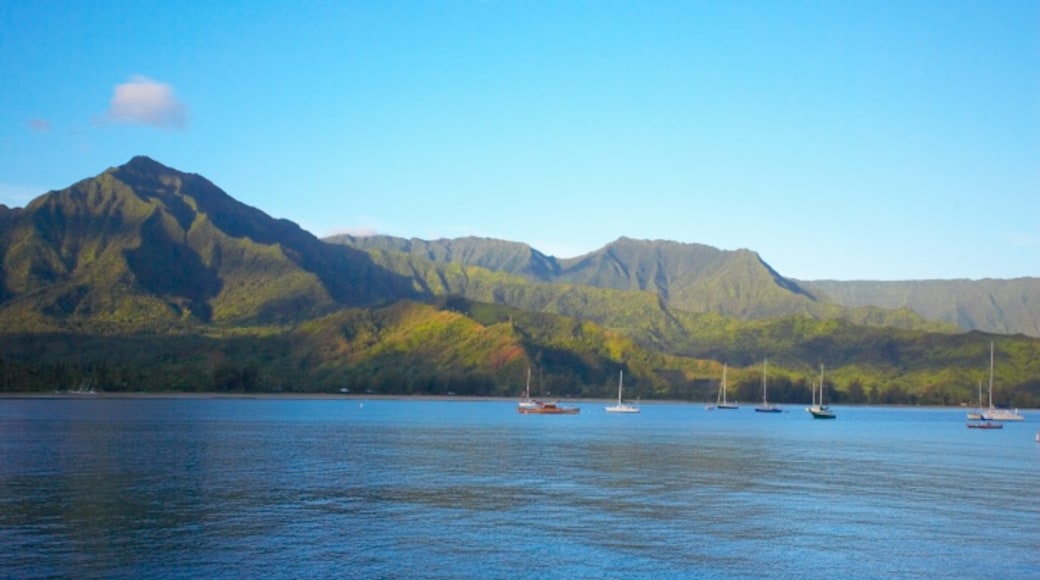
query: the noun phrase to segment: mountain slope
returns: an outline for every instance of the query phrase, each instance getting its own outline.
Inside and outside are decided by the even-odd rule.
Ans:
[[[963,329],[1005,334],[1019,333],[1040,338],[1040,278],[1019,278],[1007,280],[986,279],[982,280],[862,281],[844,281],[822,280],[800,282],[804,287],[828,296],[836,303],[853,307],[869,305],[885,308],[909,308],[930,319],[953,323]]]
[[[427,241],[378,236],[368,237],[338,236],[326,240],[372,251],[375,260],[391,270],[415,279],[423,291],[433,295],[457,293],[472,299],[507,304],[519,308],[542,310],[549,304],[561,305],[560,314],[594,320],[611,328],[619,328],[617,314],[633,310],[625,302],[643,303],[643,298],[624,292],[645,293],[659,311],[715,312],[745,320],[762,319],[804,313],[818,318],[841,318],[862,324],[942,330],[943,324],[928,322],[908,310],[886,310],[869,306],[849,308],[816,297],[796,283],[779,275],[755,253],[747,250],[723,251],[705,245],[623,238],[587,255],[561,261],[537,252],[525,244],[475,238]],[[477,267],[500,274],[493,282],[472,269]],[[558,286],[557,290],[541,287],[541,283]],[[604,291],[615,292],[609,298]]]
[[[127,164],[35,199],[25,209],[7,213],[0,235],[3,287],[0,308],[27,328],[68,324],[109,323],[116,324],[282,322],[304,319],[346,305],[371,303],[386,297],[409,296],[407,282],[376,268],[366,254],[349,248],[329,246],[287,220],[277,220],[237,201],[200,176],[178,172],[145,157],[136,157]]]
[[[393,250],[440,263],[482,267],[495,271],[518,275],[534,281],[654,292],[670,307],[692,312],[717,312],[747,320],[757,320],[800,313],[823,318],[843,318],[871,325],[913,326],[917,317],[970,330],[1040,337],[1040,278],[1024,278],[1012,280],[948,280],[889,282],[831,281],[800,281],[783,277],[751,250],[724,251],[704,245],[622,238],[584,256],[561,260],[543,254],[525,244],[478,238],[444,239],[429,241],[381,236],[364,237],[336,236],[325,240],[362,249]]]
[[[331,391],[347,388],[392,393],[516,394],[527,366],[538,368],[546,391],[584,396],[614,396],[617,369],[624,368],[634,390],[650,398],[702,399],[713,387],[723,362],[730,364],[734,389],[757,389],[753,370],[765,356],[776,374],[777,401],[803,401],[820,363],[826,363],[837,401],[948,404],[972,400],[983,352],[992,336],[952,333],[906,309],[848,308],[822,299],[776,274],[753,251],[723,252],[704,246],[621,239],[598,252],[562,263],[522,245],[469,238],[448,243],[384,240],[385,248],[361,250],[324,243],[291,224],[239,203],[201,177],[172,170],[144,157],[131,162],[35,200],[24,209],[0,208],[0,390],[52,390],[87,384],[108,390]],[[998,337],[998,396],[1021,406],[1040,401],[1040,341],[1023,337]],[[688,311],[673,305],[684,300],[701,312]]]
[[[408,239],[384,235],[362,236],[341,234],[325,238],[325,242],[365,249],[389,250],[403,253],[437,262],[481,267],[493,271],[519,275],[536,281],[552,281],[560,275],[560,265],[556,258],[545,255],[526,244],[486,238],[469,237],[428,241],[415,238]]]
[[[601,249],[583,256],[562,261],[559,281],[609,288],[646,290],[657,293],[672,307],[693,312],[717,311],[747,319],[811,310],[817,299],[774,271],[755,253],[748,250],[725,251],[699,244],[684,244],[675,242],[634,240],[622,237]]]
[[[561,260],[543,254],[525,244],[478,238],[444,239],[429,241],[382,236],[360,237],[342,235],[325,239],[330,243],[347,245],[361,249],[377,249],[401,252],[438,263],[480,267],[537,281],[623,290],[650,291],[662,297],[670,306],[694,312],[715,311],[747,318],[808,311],[817,299],[793,282],[782,277],[760,259],[758,255],[748,250],[724,251],[703,245],[672,242],[635,240],[623,237],[594,252],[576,258]]]

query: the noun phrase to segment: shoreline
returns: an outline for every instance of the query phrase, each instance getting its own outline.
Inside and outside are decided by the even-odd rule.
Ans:
[[[519,400],[518,397],[466,396],[454,395],[406,395],[339,393],[229,393],[207,392],[105,392],[83,393],[67,392],[0,392],[0,399],[48,399],[61,400],[122,399],[229,400],[362,400],[415,401],[506,402]],[[832,406],[855,408],[859,407],[935,409],[944,410],[961,410],[975,408],[962,405],[894,405],[870,404],[841,404]],[[640,405],[673,404],[702,406],[705,402],[666,399],[638,401]],[[617,401],[613,398],[589,399],[560,398],[559,401],[574,404],[607,404]],[[799,408],[810,403],[777,403],[786,410]],[[1036,411],[1038,409],[1018,408],[1019,411]]]

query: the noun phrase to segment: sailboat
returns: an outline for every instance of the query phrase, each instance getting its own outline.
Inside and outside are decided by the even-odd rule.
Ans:
[[[530,390],[531,370],[529,366],[527,370],[527,378],[525,394],[518,403],[518,411],[522,412],[527,409],[534,409],[540,406],[541,402],[530,398]]]
[[[543,415],[574,415],[580,413],[580,408],[564,405],[560,405],[558,401],[554,401],[534,400],[530,398],[529,386],[530,384],[530,369],[528,369],[527,389],[524,397],[519,403],[517,409],[518,413],[526,415],[532,414]]]
[[[991,340],[990,357],[989,394],[989,409],[982,412],[981,419],[988,421],[1023,421],[1024,417],[1020,415],[1017,409],[995,408],[992,401],[993,385],[994,346]]]
[[[769,403],[767,399],[767,384],[766,375],[767,361],[763,360],[763,370],[762,381],[763,395],[762,404],[754,409],[756,412],[767,413],[778,413],[782,412],[782,408],[776,405]]]
[[[815,419],[835,419],[836,415],[829,407],[823,404],[824,384],[824,367],[821,363],[821,376],[819,386],[820,395],[818,404],[816,400],[816,389],[814,384],[813,393],[813,401],[812,406],[806,409]]]
[[[617,405],[608,406],[604,409],[609,413],[640,413],[640,408],[636,405],[623,403],[622,400],[623,378],[623,371],[619,371],[618,400]]]
[[[724,364],[722,381],[720,387],[716,407],[718,409],[723,409],[730,410],[739,408],[735,402],[731,403],[727,401],[726,365]]]

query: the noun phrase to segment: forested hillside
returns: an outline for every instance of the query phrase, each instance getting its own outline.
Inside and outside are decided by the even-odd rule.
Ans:
[[[828,318],[845,308],[874,310],[873,320],[880,324],[899,326],[907,322],[905,314],[885,321],[885,311],[907,310],[935,323],[952,325],[964,331],[979,330],[1000,334],[1022,334],[1040,338],[1040,278],[1022,278],[1010,280],[932,280],[889,282],[869,281],[800,281],[783,277],[751,250],[724,251],[706,245],[621,238],[602,248],[579,257],[564,259],[547,256],[523,243],[481,238],[422,240],[390,237],[335,235],[325,241],[365,249],[391,250],[440,263],[475,266],[518,275],[534,281],[576,284],[605,288],[653,291],[672,307],[692,312],[718,312],[749,320],[799,313]]]
[[[997,401],[1022,406],[1040,406],[1040,339],[959,331],[953,325],[927,320],[908,308],[848,307],[823,296],[820,289],[782,277],[751,251],[725,252],[702,245],[622,239],[586,256],[560,261],[522,244],[474,238],[432,242],[383,237],[328,244],[291,223],[240,203],[204,178],[141,157],[36,199],[24,208],[0,208],[0,391],[55,391],[85,388],[107,391],[308,392],[517,396],[528,368],[538,377],[535,389],[549,396],[612,397],[618,370],[625,370],[627,395],[699,401],[712,396],[726,363],[734,394],[748,400],[757,392],[761,360],[769,358],[771,391],[779,403],[806,403],[820,364],[826,365],[835,402],[956,404],[971,401],[986,365],[989,342],[997,344]]]

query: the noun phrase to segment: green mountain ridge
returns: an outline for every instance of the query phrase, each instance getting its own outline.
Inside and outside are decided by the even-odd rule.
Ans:
[[[384,275],[361,251],[329,246],[287,220],[275,220],[257,210],[239,203],[204,178],[171,170],[142,156],[64,190],[46,194],[6,219],[0,238],[0,253],[4,261],[0,312],[17,317],[28,327],[52,328],[70,323],[170,323],[179,321],[226,324],[297,321],[347,305],[377,303],[386,296],[407,296],[408,282]]]
[[[952,323],[965,330],[979,330],[1002,334],[1021,334],[1040,338],[1040,278],[1027,278],[1014,279],[885,281],[843,281],[823,280],[800,282],[807,288],[826,295],[839,305],[854,307],[870,305],[881,308],[908,308],[931,320]]]
[[[1008,280],[935,280],[892,282],[850,281],[802,281],[785,278],[751,250],[726,251],[703,245],[657,240],[635,240],[623,237],[590,254],[562,260],[545,255],[523,243],[480,238],[426,240],[397,238],[390,236],[358,236],[342,235],[325,238],[329,242],[358,248],[392,250],[442,263],[463,264],[523,276],[528,280],[656,292],[669,306],[692,312],[718,312],[748,320],[803,313],[819,317],[834,317],[846,309],[871,311],[860,320],[871,324],[905,326],[908,311],[935,323],[933,329],[946,324],[960,329],[1040,337],[1040,277]],[[904,312],[886,321],[887,311]]]
[[[278,220],[237,201],[206,180],[140,157],[64,189],[44,194],[25,207],[0,211],[0,390],[60,390],[88,383],[107,390],[361,392],[516,396],[526,368],[535,368],[546,392],[585,397],[612,397],[619,368],[638,397],[701,400],[716,387],[722,363],[729,363],[734,390],[756,390],[755,368],[768,356],[779,402],[805,402],[819,362],[827,365],[836,401],[956,403],[973,399],[980,350],[996,339],[1001,365],[1000,398],[1021,405],[1040,405],[1040,340],[959,333],[949,325],[928,321],[906,308],[848,307],[819,297],[819,291],[781,276],[752,251],[725,252],[701,245],[622,239],[586,256],[560,261],[523,244],[471,238],[431,242],[383,237],[345,244],[321,241],[287,220]]]

